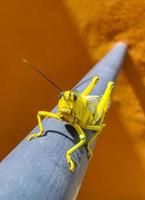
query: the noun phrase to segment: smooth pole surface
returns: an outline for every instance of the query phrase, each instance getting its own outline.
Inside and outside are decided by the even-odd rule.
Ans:
[[[73,154],[73,160],[77,163],[77,167],[74,173],[70,172],[66,161],[65,154],[68,149],[74,145],[77,141],[77,134],[73,127],[71,127],[64,122],[53,119],[46,119],[42,121],[45,131],[45,136],[40,138],[34,139],[31,141],[24,140],[1,162],[0,167],[0,200],[75,200],[89,162],[86,155],[86,150],[84,146],[79,150]],[[82,79],[78,85],[77,90],[82,91],[89,83],[92,77],[96,75],[100,76],[100,80],[91,94],[98,95],[102,95],[107,85],[108,81],[112,80],[115,81],[116,77],[121,66],[127,49],[126,45],[123,43],[118,43],[99,63],[95,65],[89,73]],[[38,126],[32,130],[33,133],[38,132]],[[55,112],[56,108],[52,110]]]

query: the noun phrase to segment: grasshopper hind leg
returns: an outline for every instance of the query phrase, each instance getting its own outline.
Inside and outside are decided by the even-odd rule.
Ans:
[[[99,77],[97,76],[95,76],[91,81],[89,84],[82,93],[82,95],[89,95],[99,80]]]
[[[87,143],[86,145],[87,149],[87,154],[89,158],[89,154],[92,155],[91,151],[90,146],[98,135],[99,135],[102,130],[102,128],[106,125],[102,122],[104,122],[105,115],[109,108],[110,102],[110,98],[114,84],[112,81],[109,81],[104,93],[98,105],[97,106],[96,111],[97,111],[95,115],[95,119],[99,120],[100,121],[98,125],[92,126],[87,126],[86,129],[89,130],[96,131],[96,132],[93,136]]]
[[[103,122],[105,115],[109,108],[111,96],[112,90],[114,86],[114,82],[110,81],[109,81],[107,86],[102,97],[101,98],[101,99],[98,105],[97,106],[96,110],[97,110],[95,118],[96,120],[101,119],[101,122]]]

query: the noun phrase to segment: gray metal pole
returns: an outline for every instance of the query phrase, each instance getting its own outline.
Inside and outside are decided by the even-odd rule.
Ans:
[[[46,132],[46,136],[30,141],[24,140],[1,162],[0,167],[0,200],[72,200],[76,198],[78,192],[86,170],[87,169],[88,161],[86,154],[86,150],[84,146],[80,150],[73,154],[73,158],[77,164],[76,172],[72,173],[70,172],[65,158],[65,154],[68,149],[73,146],[76,141],[76,136],[77,134],[73,128],[62,122],[54,119],[43,119],[43,125]],[[96,94],[100,95],[103,94],[105,88],[106,88],[108,81],[113,80],[114,81],[121,66],[125,55],[127,47],[124,43],[118,43],[97,65],[95,65],[92,70],[79,82],[83,84],[80,84],[77,89],[81,91],[87,86],[93,76],[99,75],[100,81],[97,85],[91,94]],[[38,127],[35,127],[32,132],[38,132]]]

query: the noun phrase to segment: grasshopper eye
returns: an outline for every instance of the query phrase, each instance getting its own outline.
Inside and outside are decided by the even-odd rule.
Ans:
[[[64,92],[61,92],[58,97],[60,100],[61,98],[64,94]]]
[[[73,94],[74,100],[75,102],[77,99],[77,94],[75,93]]]

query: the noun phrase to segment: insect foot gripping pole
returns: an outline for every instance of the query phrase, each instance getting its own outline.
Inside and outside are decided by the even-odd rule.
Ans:
[[[71,200],[76,198],[78,192],[89,161],[87,158],[85,145],[89,145],[93,141],[95,144],[95,138],[87,143],[88,140],[84,137],[88,136],[88,132],[84,131],[85,135],[80,134],[79,138],[75,136],[79,134],[76,127],[69,126],[68,123],[52,118],[45,118],[42,122],[42,127],[45,131],[45,136],[43,137],[34,138],[30,141],[25,139],[1,162],[0,169],[0,199],[5,200],[29,200],[27,199],[36,200]],[[79,83],[74,89],[77,90],[81,93],[86,89],[93,77],[98,76],[100,80],[90,94],[99,96],[103,95],[107,96],[101,100],[99,104],[97,104],[99,112],[94,112],[96,119],[102,120],[105,113],[108,108],[109,104],[106,104],[108,96],[111,90],[106,89],[109,81],[109,88],[113,86],[110,81],[115,82],[119,70],[122,64],[127,48],[124,43],[117,43],[117,45],[96,65],[88,73]],[[102,127],[98,126],[93,127],[88,126],[87,129],[96,130],[101,131]],[[72,93],[68,94],[63,98],[63,92],[61,100],[66,100],[66,98],[72,98]],[[38,126],[31,133],[39,133]],[[70,111],[66,109],[64,117],[67,119],[67,115]],[[56,107],[51,113],[57,113]],[[70,169],[68,168],[68,164],[66,161],[66,157],[68,162],[73,164],[69,164]],[[91,152],[94,145],[89,146]],[[73,99],[77,98],[75,93]],[[75,151],[71,148],[75,146]],[[66,104],[66,108],[70,103]],[[73,113],[72,115],[72,121],[73,119]],[[74,170],[74,173],[70,172]],[[92,131],[88,131],[90,132],[95,133]]]

